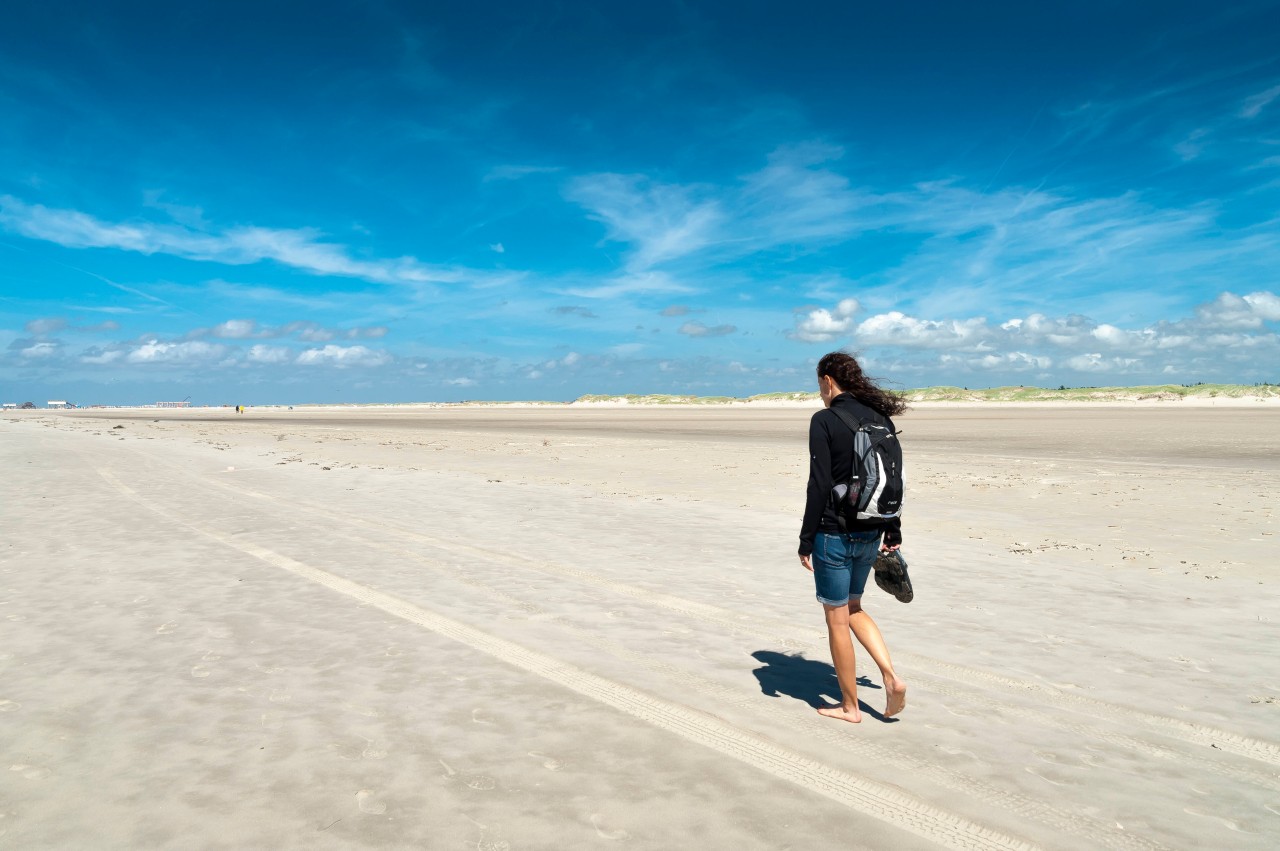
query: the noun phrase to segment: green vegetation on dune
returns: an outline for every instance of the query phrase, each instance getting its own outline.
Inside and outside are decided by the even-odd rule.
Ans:
[[[677,405],[700,404],[725,404],[741,400],[726,396],[705,396],[662,394],[653,394],[641,395],[637,394],[609,395],[593,394],[580,397],[574,402],[583,404],[596,403],[622,403],[640,405]]]
[[[1230,384],[1198,384],[1194,385],[1164,385],[1089,387],[1051,389],[1025,386],[1012,386],[972,390],[964,388],[944,386],[909,390],[904,393],[908,400],[914,402],[949,401],[1135,401],[1157,400],[1174,401],[1187,398],[1233,398],[1252,397],[1267,398],[1280,397],[1280,386],[1269,384],[1250,385]]]
[[[944,386],[912,389],[901,391],[909,402],[1098,402],[1121,401],[1177,401],[1182,399],[1227,398],[1280,398],[1280,384],[1200,384],[1191,385],[1161,385],[1060,388],[1054,389],[1025,386],[1013,386],[979,389]],[[636,405],[711,405],[737,403],[802,402],[817,402],[818,393],[797,391],[759,394],[744,398],[666,394],[586,395],[576,400],[575,404],[622,403]]]

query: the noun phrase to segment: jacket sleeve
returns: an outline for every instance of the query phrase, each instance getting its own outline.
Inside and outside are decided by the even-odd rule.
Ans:
[[[884,546],[902,545],[901,520],[901,515],[885,524],[882,542]],[[896,426],[891,418],[886,418],[890,429],[897,433]]]
[[[812,553],[817,532],[833,486],[829,435],[816,414],[811,420],[809,435],[810,471],[807,489],[806,503],[800,536],[799,554],[804,556]]]
[[[882,543],[886,546],[902,545],[901,520],[900,515],[885,525]]]

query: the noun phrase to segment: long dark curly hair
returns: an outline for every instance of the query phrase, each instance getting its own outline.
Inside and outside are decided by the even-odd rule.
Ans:
[[[906,401],[901,395],[881,388],[865,375],[855,357],[844,352],[832,352],[822,357],[817,366],[818,377],[830,376],[841,389],[852,394],[859,402],[887,417],[900,414],[907,410]]]

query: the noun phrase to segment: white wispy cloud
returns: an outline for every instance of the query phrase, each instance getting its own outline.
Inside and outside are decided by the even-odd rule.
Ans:
[[[509,165],[503,165],[492,168],[483,178],[483,182],[520,180],[525,177],[542,174],[553,174],[563,170],[559,167],[553,166]]]
[[[112,248],[149,255],[160,254],[238,266],[270,260],[315,275],[351,277],[384,284],[455,284],[475,282],[492,277],[491,273],[427,264],[413,257],[363,259],[355,257],[347,246],[326,240],[316,229],[278,229],[259,227],[238,227],[222,230],[198,230],[185,225],[144,222],[118,223],[104,221],[80,211],[29,204],[11,195],[0,196],[0,226],[26,237],[51,242],[70,248]]]
[[[678,329],[678,333],[695,338],[727,336],[736,332],[738,328],[731,324],[723,324],[715,326],[707,326],[700,322],[690,321],[681,325]]]
[[[612,299],[627,295],[667,293],[689,293],[693,288],[679,282],[668,273],[660,271],[646,271],[630,274],[623,274],[593,285],[569,287],[558,292],[564,295],[595,299]]]
[[[1242,105],[1239,113],[1240,117],[1247,119],[1256,118],[1263,110],[1280,96],[1280,84],[1271,87],[1246,98]]]
[[[742,284],[726,271],[745,257],[767,254],[771,263],[877,233],[897,234],[911,248],[858,283],[911,291],[916,302],[936,308],[979,301],[997,308],[1025,305],[1070,283],[1072,291],[1160,291],[1172,276],[1187,282],[1231,275],[1248,281],[1280,261],[1280,233],[1261,225],[1228,231],[1218,223],[1219,207],[1210,201],[1187,207],[1158,207],[1134,191],[1110,197],[1084,197],[1038,188],[975,189],[957,180],[934,180],[887,191],[858,186],[836,169],[841,150],[818,143],[776,150],[763,168],[724,185],[663,183],[634,175],[588,175],[573,182],[566,196],[606,226],[605,241],[623,244],[622,272],[614,279],[571,291],[602,298],[670,291],[676,286],[705,290]]]
[[[26,322],[24,328],[28,333],[40,335],[55,333],[67,328],[68,324],[65,319],[57,317],[50,317],[48,318],[39,318]]]
[[[642,273],[659,264],[684,257],[703,249],[715,241],[724,215],[716,201],[702,199],[700,187],[658,183],[640,175],[597,174],[580,177],[570,183],[565,196],[586,208],[590,217],[606,225],[606,240],[631,244],[633,248],[625,266],[630,273]]]

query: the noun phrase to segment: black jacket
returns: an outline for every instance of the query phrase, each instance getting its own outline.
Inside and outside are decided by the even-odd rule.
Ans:
[[[831,492],[836,482],[846,482],[852,474],[854,438],[853,431],[832,411],[825,408],[812,415],[809,434],[810,473],[808,482],[806,504],[800,537],[799,555],[811,555],[815,538],[819,532],[839,533],[840,529]],[[832,400],[831,408],[842,407],[858,419],[874,421],[894,429],[893,421],[859,402],[849,393],[843,393]],[[900,518],[886,524],[860,524],[849,530],[881,528],[885,530],[884,542],[891,545],[901,542]]]

